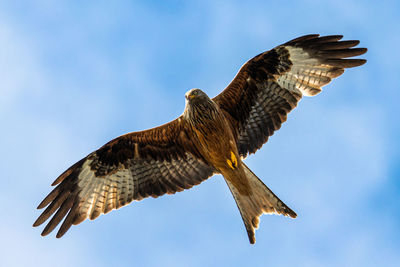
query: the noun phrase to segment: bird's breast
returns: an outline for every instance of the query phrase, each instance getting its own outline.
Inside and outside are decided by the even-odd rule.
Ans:
[[[232,132],[223,114],[218,110],[211,116],[203,116],[202,118],[198,118],[193,121],[192,127],[194,135],[194,140],[193,141],[203,156],[208,162],[210,164],[218,170],[225,169],[235,169],[238,165],[238,153],[235,140]]]

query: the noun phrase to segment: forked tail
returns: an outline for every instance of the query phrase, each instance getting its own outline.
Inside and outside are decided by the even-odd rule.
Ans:
[[[249,182],[251,190],[250,195],[246,195],[240,194],[233,184],[226,179],[225,180],[229,187],[231,192],[233,195],[240,212],[246,228],[250,243],[255,244],[255,229],[257,229],[259,225],[259,218],[263,213],[276,214],[281,214],[295,219],[298,215],[288,207],[243,163],[244,172]]]

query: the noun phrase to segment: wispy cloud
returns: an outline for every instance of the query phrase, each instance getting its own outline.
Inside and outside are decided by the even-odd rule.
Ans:
[[[250,264],[254,266],[288,266],[394,266],[399,260],[399,223],[396,179],[393,175],[397,159],[393,157],[399,145],[394,113],[398,109],[395,84],[399,55],[393,52],[398,38],[393,33],[400,21],[393,12],[397,3],[388,3],[389,9],[358,1],[322,4],[314,1],[300,1],[288,6],[261,1],[239,2],[224,1],[216,5],[211,1],[174,4],[152,3],[112,3],[80,4],[28,1],[24,12],[18,12],[17,3],[1,4],[0,35],[0,70],[3,74],[0,83],[0,108],[2,151],[0,166],[3,172],[0,202],[5,204],[5,218],[0,221],[2,265],[9,266],[40,264],[44,266],[65,265],[125,266],[131,264],[142,266],[241,266]],[[183,112],[183,92],[193,87],[199,87],[214,95],[224,88],[243,63],[252,56],[297,35],[316,31],[326,34],[345,33],[347,38],[359,38],[370,50],[367,54],[369,62],[361,68],[348,72],[328,86],[320,96],[303,100],[284,125],[255,156],[250,156],[246,161],[260,178],[300,215],[296,220],[275,216],[263,216],[256,246],[249,246],[239,213],[223,180],[219,175],[189,191],[166,197],[144,200],[93,221],[76,226],[61,240],[39,237],[40,229],[32,229],[31,225],[39,212],[34,209],[43,196],[49,192],[51,181],[68,166],[117,135],[154,126],[168,121]],[[383,16],[385,20],[371,20],[371,13]]]

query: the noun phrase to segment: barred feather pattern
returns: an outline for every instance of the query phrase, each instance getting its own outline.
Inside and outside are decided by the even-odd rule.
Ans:
[[[250,153],[256,152],[281,125],[287,118],[287,114],[296,107],[299,100],[304,96],[314,96],[321,92],[321,88],[333,79],[343,74],[345,68],[350,68],[362,65],[367,61],[363,59],[346,59],[366,53],[367,48],[352,48],[360,43],[356,40],[341,41],[342,35],[336,35],[320,37],[316,33],[297,38],[255,57],[244,64],[234,79],[223,92],[213,99],[227,115],[232,127],[236,132],[236,139],[240,155],[244,158]]]
[[[252,106],[246,121],[239,129],[239,136],[237,142],[239,153],[242,157],[249,153],[255,153],[268,139],[276,130],[280,129],[282,123],[286,121],[288,113],[295,108],[298,102],[301,98],[301,94],[291,92],[280,87],[278,83],[271,81],[269,81],[264,84],[259,85],[260,90],[257,97]]]
[[[360,43],[355,40],[341,41],[342,35],[323,36],[312,34],[294,39],[269,51],[262,53],[245,63],[234,79],[225,90],[213,99],[216,108],[212,111],[205,105],[199,105],[197,109],[187,109],[182,116],[167,124],[145,131],[130,133],[115,139],[76,163],[56,179],[52,185],[56,186],[39,205],[39,209],[46,208],[33,225],[41,225],[51,217],[41,235],[48,235],[63,220],[56,237],[62,237],[73,224],[78,224],[88,218],[93,220],[100,215],[121,207],[135,200],[140,200],[149,196],[156,197],[181,191],[200,183],[217,172],[213,163],[226,161],[213,158],[206,160],[204,156],[210,143],[217,147],[223,137],[228,145],[236,142],[239,154],[243,158],[259,149],[287,118],[287,114],[296,107],[302,96],[313,96],[321,92],[323,86],[342,74],[345,69],[363,65],[367,60],[347,58],[365,54],[367,48],[353,48]],[[266,189],[256,194],[262,200],[247,198],[237,199],[238,191],[228,183],[237,202],[245,223],[251,243],[255,243],[254,228],[258,228],[259,216],[263,213],[276,213],[293,217],[297,215],[286,206],[248,169],[247,174],[254,178],[253,187]],[[223,118],[223,122],[203,123],[216,118]],[[194,130],[200,133],[200,138],[196,141]],[[225,116],[215,116],[214,112],[222,112]],[[208,140],[200,144],[198,140]],[[205,99],[210,99],[204,94]],[[223,147],[217,151],[227,148]]]
[[[56,179],[53,185],[57,185],[49,195],[39,204],[38,209],[47,207],[32,226],[39,226],[52,217],[42,232],[43,236],[52,232],[59,223],[64,220],[57,234],[58,238],[64,235],[72,225],[76,225],[87,219],[95,220],[98,216],[127,205],[134,200],[140,200],[150,196],[155,198],[167,194],[173,194],[197,185],[214,174],[214,168],[206,164],[203,159],[198,157],[195,149],[190,149],[189,142],[181,128],[181,118],[170,123],[147,131],[128,134],[113,140],[101,148],[75,164]],[[170,124],[175,124],[174,128]]]

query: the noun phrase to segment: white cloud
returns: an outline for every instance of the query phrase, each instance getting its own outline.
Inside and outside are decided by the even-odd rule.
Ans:
[[[1,42],[0,56],[2,59],[0,66],[0,72],[2,77],[0,91],[0,114],[4,114],[8,110],[13,107],[15,101],[25,93],[27,95],[33,95],[41,92],[44,83],[42,75],[36,70],[41,67],[36,64],[36,57],[32,50],[29,50],[28,43],[17,35],[12,27],[5,21],[3,16],[3,19],[0,19],[0,44]]]
[[[33,209],[47,192],[53,179],[70,164],[116,135],[128,130],[149,127],[164,122],[176,112],[175,106],[183,102],[183,98],[170,102],[179,91],[171,81],[190,79],[180,72],[182,57],[193,57],[192,65],[203,64],[203,77],[198,82],[209,92],[222,89],[238,70],[231,65],[241,64],[259,48],[268,49],[294,32],[337,28],[357,31],[348,23],[359,19],[346,10],[343,22],[333,17],[325,23],[324,12],[314,14],[313,18],[302,17],[301,22],[295,15],[308,7],[298,3],[291,12],[271,14],[282,4],[258,3],[207,5],[195,10],[191,4],[182,9],[185,15],[154,8],[134,7],[115,9],[100,5],[93,9],[88,4],[80,13],[66,4],[53,6],[44,1],[38,8],[53,28],[38,32],[22,19],[10,20],[4,15],[0,21],[0,57],[7,59],[0,62],[0,71],[4,74],[0,86],[0,116],[5,127],[1,134],[3,153],[0,165],[5,172],[0,197],[0,203],[6,203],[6,219],[0,221],[2,265],[28,265],[36,261],[47,267],[55,262],[66,265],[157,265],[163,264],[201,266],[217,264],[234,266],[248,264],[250,260],[254,266],[283,266],[301,264],[307,266],[356,266],[376,265],[381,259],[384,267],[398,261],[397,251],[400,244],[393,242],[398,218],[392,214],[382,214],[380,210],[369,206],[378,193],[384,195],[388,179],[388,153],[389,139],[386,101],[375,101],[376,88],[371,88],[372,83],[393,83],[382,69],[378,78],[371,78],[377,67],[374,59],[365,66],[371,69],[367,78],[361,68],[349,74],[360,85],[349,93],[356,96],[335,94],[345,82],[334,81],[329,96],[305,100],[264,148],[246,161],[260,178],[300,214],[297,220],[274,216],[263,216],[255,247],[249,245],[239,213],[221,177],[216,177],[196,188],[173,196],[139,202],[91,222],[85,222],[75,227],[61,240],[56,240],[53,235],[42,239],[39,235],[41,229],[32,229],[31,225],[40,212]],[[201,32],[199,39],[186,44],[201,49],[196,54],[182,53],[175,47],[184,38],[197,36],[197,31]],[[162,68],[153,67],[162,64],[173,77],[160,78]],[[384,58],[384,66],[393,66],[395,54]],[[170,62],[162,63],[164,54],[174,52]],[[147,104],[149,99],[156,104],[157,110]],[[380,49],[376,59],[384,54],[385,49]],[[332,14],[341,13],[341,7],[335,9]],[[137,35],[125,37],[128,32]],[[395,71],[389,67],[391,77]]]

